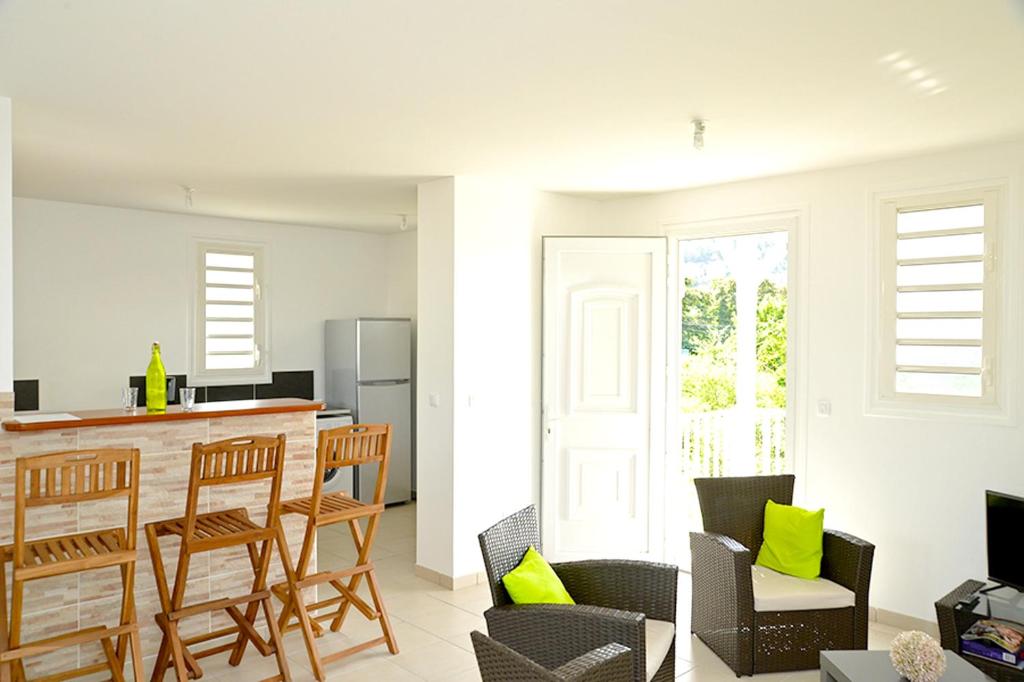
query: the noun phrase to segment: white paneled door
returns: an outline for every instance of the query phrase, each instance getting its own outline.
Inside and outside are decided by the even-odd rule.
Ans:
[[[542,523],[545,554],[554,559],[605,557],[660,559],[663,551],[663,486],[666,356],[666,241],[662,238],[607,238],[555,237],[544,239],[543,331],[543,388]]]

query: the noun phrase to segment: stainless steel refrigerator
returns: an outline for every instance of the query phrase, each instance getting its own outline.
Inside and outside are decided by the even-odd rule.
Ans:
[[[411,320],[404,318],[359,318],[344,320],[328,320],[325,324],[325,366],[326,400],[328,408],[351,408],[356,423],[390,423],[393,428],[391,456],[385,501],[390,504],[412,500],[413,486],[413,456],[411,372],[412,362],[412,335]],[[378,464],[360,466],[354,477],[355,486],[354,495],[362,501],[372,501]]]

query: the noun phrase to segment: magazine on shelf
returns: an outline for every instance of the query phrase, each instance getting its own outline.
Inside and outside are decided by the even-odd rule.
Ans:
[[[964,641],[986,641],[1012,654],[1020,652],[1024,643],[1024,625],[996,619],[984,619],[976,622],[960,637]]]
[[[1024,670],[1024,625],[995,619],[984,619],[976,622],[961,636],[961,649],[962,653]]]
[[[961,653],[967,656],[973,656],[991,662],[1005,665],[1024,670],[1024,661],[1019,654],[1010,653],[997,646],[990,644],[983,640],[961,640]]]

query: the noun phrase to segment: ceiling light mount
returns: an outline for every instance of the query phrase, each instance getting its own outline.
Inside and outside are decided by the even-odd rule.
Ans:
[[[695,150],[700,151],[704,150],[704,139],[706,128],[706,121],[703,119],[697,118],[692,120],[693,132],[693,146]]]
[[[191,209],[193,208],[193,195],[196,189],[190,186],[185,185],[181,187],[184,191],[185,200],[185,204],[186,208]]]

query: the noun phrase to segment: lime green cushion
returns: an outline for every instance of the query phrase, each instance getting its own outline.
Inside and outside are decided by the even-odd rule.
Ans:
[[[764,539],[755,564],[789,575],[806,579],[819,578],[823,553],[823,531],[824,509],[811,511],[788,505],[780,505],[770,499],[766,504],[764,516]]]
[[[527,551],[519,565],[502,578],[503,583],[513,602],[517,604],[544,603],[561,604],[571,604],[575,603],[554,571],[545,559],[532,545]]]

